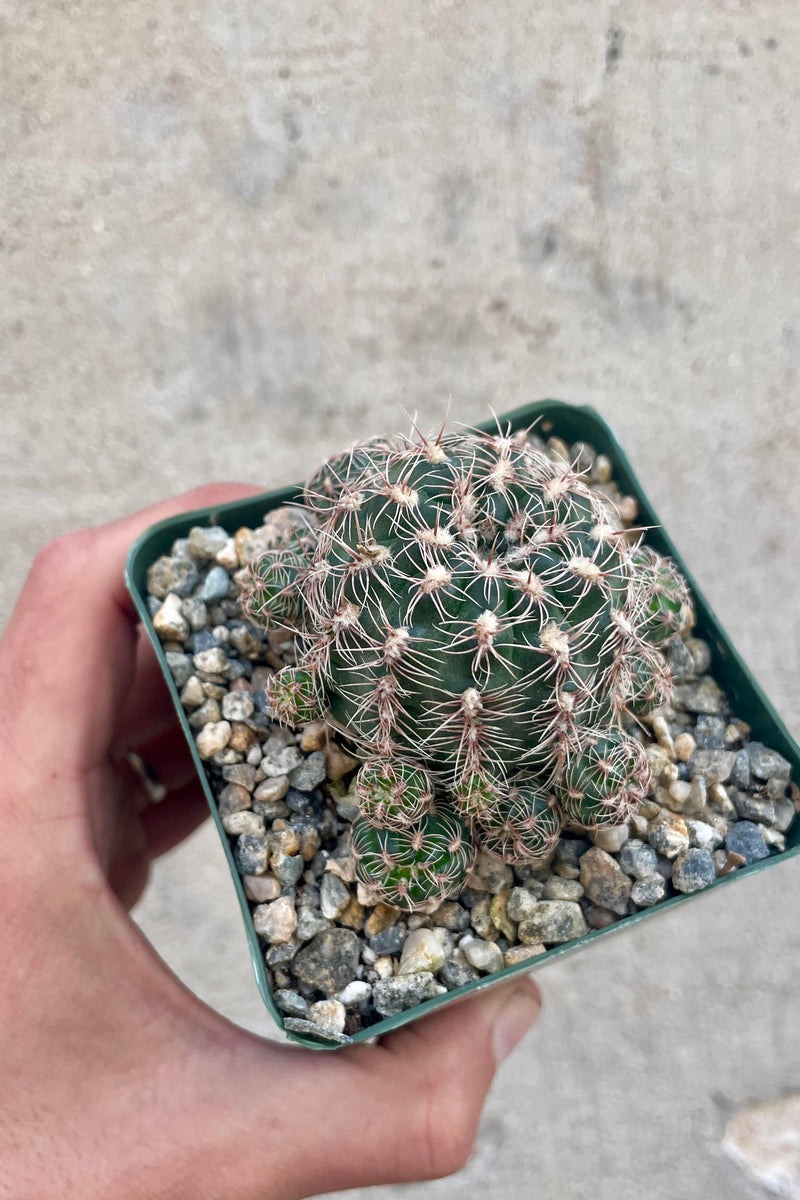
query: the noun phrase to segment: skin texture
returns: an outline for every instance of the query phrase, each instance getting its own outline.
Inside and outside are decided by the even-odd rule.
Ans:
[[[498,1064],[527,1031],[539,1012],[539,993],[529,978],[491,989],[388,1036],[380,1043],[323,1054],[265,1041],[227,1022],[190,993],[160,960],[127,913],[146,885],[150,861],[191,833],[208,812],[156,661],[122,582],[130,542],[147,526],[171,514],[255,494],[260,488],[223,483],[176,496],[113,523],[69,534],[47,545],[37,556],[0,645],[0,965],[0,1197],[27,1200],[53,1195],[86,1200],[279,1200],[363,1185],[434,1178],[459,1170],[470,1153],[482,1105]],[[169,792],[155,808],[123,756],[133,747],[155,768]],[[292,1135],[302,1131],[302,1152],[293,1152]]]

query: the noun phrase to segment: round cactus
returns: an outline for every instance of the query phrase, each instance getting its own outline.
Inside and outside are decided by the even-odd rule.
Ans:
[[[497,854],[506,862],[523,865],[535,865],[547,861],[554,851],[560,835],[561,822],[551,803],[551,798],[544,790],[533,785],[510,788],[504,792],[496,805],[476,820],[482,848]]]
[[[645,797],[649,780],[649,769],[646,755],[640,743],[620,729],[609,727],[598,731],[584,731],[573,750],[567,757],[559,780],[555,788],[555,797],[559,807],[571,824],[586,828],[596,828],[621,824],[634,816]]]
[[[474,850],[468,829],[460,819],[448,812],[438,811],[423,816],[403,830],[377,828],[360,816],[352,824],[352,847],[357,878],[383,902],[404,908],[416,908],[434,901],[442,901],[459,889],[472,862]]]
[[[601,495],[564,462],[554,462],[513,435],[465,432],[429,439],[372,439],[329,461],[308,481],[304,498],[316,533],[296,535],[249,567],[243,606],[255,622],[296,629],[297,666],[279,671],[272,688],[276,716],[299,725],[316,704],[370,765],[355,791],[367,822],[359,826],[372,880],[388,853],[395,873],[398,843],[379,840],[429,828],[430,782],[471,828],[475,838],[506,856],[536,855],[551,837],[548,794],[572,823],[588,826],[622,822],[642,797],[642,747],[621,731],[622,718],[644,716],[669,702],[672,680],[658,644],[691,625],[689,593],[673,564],[645,546],[631,548]],[[409,908],[427,876],[415,867],[402,893]],[[422,786],[412,782],[414,767],[431,778]],[[523,809],[539,788],[541,803]],[[400,895],[395,875],[389,891]]]
[[[403,762],[390,760],[371,760],[360,767],[355,781],[354,792],[361,814],[371,825],[399,830],[406,829],[431,809],[434,793],[430,778],[426,772]]]

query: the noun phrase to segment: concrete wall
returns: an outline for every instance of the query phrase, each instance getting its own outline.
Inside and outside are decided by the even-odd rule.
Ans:
[[[463,0],[297,0],[285,5],[227,0],[111,5],[97,1],[12,0],[0,17],[4,61],[0,83],[0,290],[4,555],[0,615],[7,616],[35,549],[55,533],[109,518],[201,481],[238,477],[272,486],[299,478],[324,455],[360,435],[407,425],[400,406],[438,422],[451,396],[453,417],[470,422],[547,394],[595,404],[615,425],[668,528],[745,657],[794,730],[800,732],[800,620],[797,599],[800,316],[799,9],[778,0],[524,2]],[[718,1134],[728,1107],[799,1083],[800,872],[792,862],[545,971],[545,1016],[496,1083],[475,1161],[456,1181],[377,1194],[600,1200],[735,1200],[755,1193],[717,1153]],[[254,1028],[264,1028],[220,851],[207,828],[160,867],[138,916],[164,956],[211,1003]]]

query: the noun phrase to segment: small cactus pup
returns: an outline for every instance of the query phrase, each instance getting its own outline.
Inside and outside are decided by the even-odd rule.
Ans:
[[[672,681],[661,646],[690,628],[694,619],[687,586],[672,564],[623,528],[605,498],[566,462],[555,462],[525,442],[525,435],[464,430],[445,435],[372,439],[328,460],[308,481],[304,494],[305,523],[295,524],[278,545],[250,564],[243,593],[243,608],[255,622],[294,633],[296,662],[275,673],[267,695],[275,717],[297,726],[320,716],[344,733],[364,761],[354,787],[360,813],[351,830],[357,877],[382,900],[409,909],[427,906],[459,891],[478,847],[516,864],[541,865],[553,854],[562,826],[586,829],[624,822],[638,809],[650,782],[642,745],[628,730],[670,701]]]

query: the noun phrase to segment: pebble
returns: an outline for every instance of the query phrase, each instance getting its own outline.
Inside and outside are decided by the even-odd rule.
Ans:
[[[473,879],[472,886],[485,891],[495,894],[512,887],[514,879],[513,869],[494,854],[484,851],[479,851],[472,873]]]
[[[462,939],[461,948],[469,964],[477,970],[490,973],[500,970],[504,967],[503,952],[495,942],[472,937],[466,944]]]
[[[704,676],[699,679],[676,683],[674,691],[674,702],[676,707],[682,706],[691,713],[716,715],[721,713],[724,705],[724,695],[715,680],[710,676]]]
[[[372,985],[365,981],[353,980],[340,992],[338,998],[341,1003],[347,1007],[351,1007],[367,1003],[370,999],[372,994]]]
[[[193,632],[198,632],[206,627],[208,619],[208,614],[206,606],[201,599],[194,597],[189,597],[182,600],[181,607],[182,612]]]
[[[522,962],[540,955],[546,952],[546,947],[542,944],[534,944],[528,945],[519,945],[513,946],[506,950],[504,954],[504,965],[507,967],[515,966]]]
[[[303,942],[308,941],[318,933],[331,927],[329,922],[318,910],[308,907],[301,907],[298,912],[296,933],[297,939]]]
[[[698,746],[702,749],[725,749],[724,737],[726,725],[725,720],[721,717],[704,714],[700,714],[697,719],[694,735]]]
[[[697,744],[693,736],[687,732],[683,732],[674,737],[674,748],[677,759],[682,762],[688,762],[695,750]]]
[[[697,848],[689,850],[678,856],[673,864],[672,882],[674,887],[679,891],[686,894],[690,894],[703,889],[713,883],[716,876],[715,864],[710,850]]]
[[[205,693],[201,682],[197,676],[192,674],[187,680],[183,687],[180,696],[181,705],[185,708],[196,708],[203,704],[205,700]]]
[[[333,873],[327,871],[323,874],[320,891],[321,900],[320,905],[322,916],[331,921],[340,915],[351,899],[351,895],[347,886],[340,877]]]
[[[558,876],[552,876],[545,882],[543,896],[547,900],[557,900],[578,901],[584,896],[584,886],[577,880],[564,879]]]
[[[447,958],[440,970],[439,977],[449,990],[463,986],[474,981],[480,977],[478,972],[467,963],[453,958]]]
[[[604,850],[594,847],[583,855],[580,862],[580,881],[588,898],[594,903],[620,915],[624,915],[627,911],[631,890],[631,881],[614,858]]]
[[[230,660],[224,649],[220,645],[194,653],[194,666],[197,671],[209,675],[217,675],[228,676],[230,667]]]
[[[245,833],[239,836],[234,853],[237,867],[241,875],[261,875],[266,871],[268,860],[268,844],[265,836],[256,834]]]
[[[470,912],[459,904],[455,902],[445,902],[430,915],[435,925],[454,932],[464,932],[470,924]]]
[[[268,873],[260,876],[254,875],[243,875],[243,883],[246,897],[253,902],[262,903],[277,899],[281,891],[281,884],[274,875]]]
[[[633,885],[631,893],[631,900],[640,907],[650,907],[663,899],[666,893],[666,882],[662,874],[654,873],[638,879]]]
[[[287,775],[277,775],[266,779],[259,783],[254,793],[254,800],[269,804],[281,800],[287,793],[289,789],[289,780]]]
[[[639,880],[647,878],[656,872],[657,856],[655,851],[652,847],[637,839],[630,839],[621,850],[619,860],[621,868],[629,875]]]
[[[539,902],[537,897],[530,889],[517,887],[510,891],[507,903],[507,914],[513,920],[518,922],[531,918]]]
[[[304,759],[295,767],[289,771],[289,780],[292,787],[301,792],[311,792],[326,779],[325,756],[324,751],[314,751]]]
[[[321,1038],[338,1044],[347,1045],[352,1043],[352,1038],[346,1034],[325,1030],[314,1021],[287,1016],[284,1021],[284,1027],[287,1031]]]
[[[730,777],[736,757],[736,752],[722,749],[699,749],[694,752],[688,764],[691,776],[703,776],[709,783],[714,782],[725,783]]]
[[[225,830],[228,834],[234,836],[242,834],[265,834],[264,818],[248,810],[242,810],[222,817],[222,823]]]
[[[167,663],[175,683],[176,687],[181,688],[187,683],[192,674],[192,660],[187,654],[175,651],[167,651],[165,655]]]
[[[365,931],[367,937],[372,938],[385,929],[394,924],[398,920],[399,912],[396,908],[379,902],[366,920]]]
[[[749,788],[751,784],[751,780],[750,759],[747,750],[744,748],[736,752],[734,763],[731,773],[730,779],[732,784],[738,788],[745,789]]]
[[[618,915],[605,908],[598,906],[591,906],[586,909],[585,914],[587,925],[592,929],[599,930],[607,927],[615,923],[620,919]]]
[[[742,856],[748,865],[752,863],[768,857],[769,851],[759,826],[750,821],[739,821],[731,827],[725,838],[725,846],[727,850]]]
[[[226,720],[207,723],[196,737],[197,751],[201,758],[208,759],[226,747],[231,738],[231,724]]]
[[[491,916],[490,905],[490,900],[488,896],[484,896],[473,905],[470,916],[470,924],[479,937],[489,940],[495,939],[499,932],[495,926]]]
[[[508,916],[507,911],[508,892],[502,892],[492,896],[489,910],[492,923],[499,932],[510,941],[516,941],[516,926]]]
[[[189,596],[199,581],[199,574],[195,564],[187,557],[176,557],[162,556],[152,564],[147,573],[147,584],[149,592],[162,601],[170,592],[182,598]]]
[[[426,1000],[441,994],[448,990],[442,985],[438,984],[431,972],[421,972],[414,974],[400,975],[376,982],[373,987],[373,1005],[380,1015],[386,1017],[397,1014]]]
[[[228,782],[234,783],[245,788],[248,792],[252,791],[255,784],[255,768],[250,765],[242,763],[224,767],[222,771],[223,778]]]
[[[332,996],[341,991],[355,977],[358,964],[360,943],[356,933],[345,929],[330,928],[317,933],[308,944],[298,951],[292,962],[293,973],[300,982]]]
[[[381,956],[398,954],[402,949],[407,933],[406,929],[399,925],[393,925],[381,931],[372,938],[370,944],[373,950]]]
[[[758,742],[749,742],[746,747],[752,773],[759,779],[766,780],[771,778],[788,781],[790,776],[791,767],[789,762],[777,752]]]
[[[331,742],[325,750],[325,763],[326,775],[329,780],[335,782],[356,769],[360,761],[345,753],[335,742]]]
[[[629,828],[627,824],[616,826],[611,826],[595,830],[591,835],[592,840],[595,846],[609,853],[618,853],[629,837]]]
[[[260,767],[266,777],[277,777],[286,776],[302,762],[302,755],[296,746],[288,746],[274,739],[270,739],[264,746]],[[289,781],[287,781],[286,791],[288,791]]]
[[[202,730],[207,725],[212,725],[218,723],[221,719],[221,709],[215,698],[208,697],[192,714],[188,719],[189,725],[193,728]]]
[[[190,530],[187,543],[187,549],[192,558],[204,562],[216,559],[217,555],[227,546],[229,535],[221,526],[210,526],[206,527],[196,526]]]
[[[419,928],[410,932],[404,942],[397,974],[413,974],[423,971],[437,972],[444,964],[445,958],[442,938],[432,929]]]
[[[692,678],[696,672],[694,659],[683,638],[672,638],[667,645],[666,652],[668,662],[674,682],[677,682]]]
[[[762,793],[752,793],[731,789],[729,795],[739,817],[747,820],[774,825],[777,819],[775,805]]]
[[[250,807],[250,794],[244,786],[231,782],[220,792],[217,798],[218,811],[223,820],[232,814],[242,812]],[[263,815],[261,818],[263,823]]]
[[[199,598],[206,603],[225,597],[230,589],[230,577],[224,567],[218,565],[211,569],[205,579],[199,592]]]
[[[222,714],[224,718],[233,721],[243,721],[250,717],[254,710],[253,702],[249,693],[242,690],[228,692],[222,699]]]
[[[580,905],[575,902],[542,900],[537,905],[532,915],[521,921],[518,930],[520,941],[526,944],[551,944],[562,943],[585,935],[587,931],[584,915]]]
[[[290,855],[280,851],[275,851],[271,857],[271,865],[274,873],[284,887],[294,887],[302,875],[305,867],[304,861],[300,855]]]
[[[157,634],[164,639],[173,641],[184,642],[189,635],[189,625],[182,612],[181,599],[174,593],[169,593],[153,618],[153,626]]]
[[[307,1000],[297,992],[291,989],[279,988],[274,991],[273,996],[277,1007],[288,1016],[303,1018],[307,1016],[309,1006]]]
[[[687,827],[683,819],[663,811],[649,826],[648,841],[653,848],[668,859],[674,859],[679,854],[690,848],[689,835]]]
[[[744,865],[746,861],[743,855],[722,849],[717,849],[712,855],[717,876],[720,877],[730,874],[735,870]]]
[[[712,851],[718,848],[723,840],[723,834],[719,833],[713,826],[703,821],[687,818],[685,823],[689,832],[690,842],[690,847],[706,851]]]
[[[272,944],[289,942],[297,926],[297,917],[293,897],[284,894],[270,903],[261,904],[253,910],[252,916],[256,932]]]
[[[332,1033],[340,1034],[344,1031],[346,1014],[344,1005],[337,999],[333,998],[319,1001],[310,1005],[308,1012],[308,1018],[321,1028]]]

